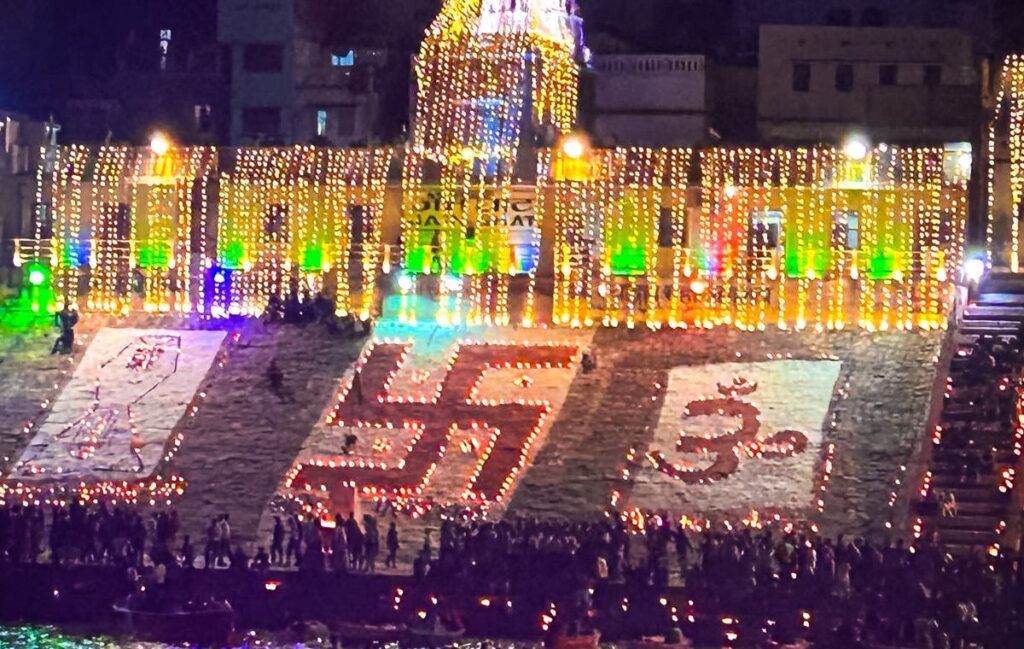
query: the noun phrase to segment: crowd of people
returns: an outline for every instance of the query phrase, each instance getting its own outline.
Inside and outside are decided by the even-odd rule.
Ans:
[[[642,536],[631,534],[622,523],[562,523],[521,521],[441,526],[438,556],[432,559],[428,542],[414,565],[417,578],[430,583],[432,591],[470,586],[477,592],[523,597],[532,589],[555,593],[567,586],[572,590],[558,608],[563,624],[579,627],[594,619],[594,609],[616,609],[622,602],[593,602],[594,586],[621,581],[629,592],[663,593],[677,575],[689,604],[687,631],[713,642],[723,619],[743,620],[747,639],[792,641],[796,637],[811,637],[829,647],[909,646],[922,647],[1011,646],[1022,630],[1020,613],[1024,613],[1024,565],[1012,558],[949,554],[933,541],[874,543],[861,538],[830,539],[814,534],[760,530],[692,532],[664,521],[647,528]],[[662,605],[661,600],[647,600],[652,607]]]
[[[74,501],[69,506],[0,505],[0,563],[33,563],[48,562],[60,565],[110,565],[125,566],[168,565],[205,569],[223,568],[265,570],[276,568],[295,568],[314,571],[330,570],[372,573],[376,571],[382,543],[386,552],[385,565],[394,568],[399,544],[397,528],[393,519],[382,538],[376,517],[364,514],[361,524],[352,514],[347,519],[340,516],[330,523],[297,516],[275,516],[269,547],[259,545],[250,556],[244,544],[233,539],[229,513],[210,519],[201,548],[188,534],[181,534],[177,510],[172,508],[150,511],[123,505],[111,507],[103,503],[91,508]]]
[[[175,542],[179,528],[177,513],[173,510],[145,513],[137,508],[124,506],[110,507],[103,505],[86,507],[76,501],[65,507],[52,507],[9,505],[0,507],[0,562],[18,562],[35,563],[46,561],[61,565],[96,564],[123,565],[141,565],[145,562],[163,563],[175,561]],[[186,535],[185,546],[190,545]]]
[[[350,313],[338,317],[335,300],[323,292],[312,293],[308,290],[303,292],[293,291],[284,300],[276,293],[271,295],[263,315],[263,321],[267,324],[281,323],[299,326],[313,324],[323,324],[331,333],[346,336],[357,336],[368,335],[372,328],[372,320],[361,320]]]
[[[611,587],[632,594],[635,608],[648,607],[647,620],[663,617],[666,625],[709,642],[722,630],[721,620],[735,618],[740,635],[766,642],[809,637],[830,647],[910,646],[925,647],[1010,646],[1024,626],[1024,567],[1015,558],[949,554],[932,540],[878,544],[861,538],[830,538],[781,530],[693,531],[656,517],[641,534],[614,519],[598,523],[560,522],[517,519],[497,523],[444,521],[435,535],[426,535],[413,563],[410,585],[453,601],[483,594],[500,602],[558,600],[558,624],[576,633],[598,626],[623,604],[602,595]],[[201,554],[181,531],[175,510],[145,512],[131,507],[84,506],[74,503],[66,507],[0,506],[0,562],[48,562],[64,566],[98,564],[137,568],[166,566],[250,571],[289,568],[312,572],[375,573],[383,547],[385,566],[395,568],[400,538],[393,519],[382,534],[374,515],[339,517],[327,522],[282,515],[274,518],[269,544],[248,557],[241,544],[233,543],[228,514],[211,519]],[[675,621],[668,621],[662,594],[678,589],[686,598]]]
[[[391,521],[383,539],[375,517],[366,513],[361,526],[353,513],[346,518],[338,515],[328,523],[308,518],[304,520],[294,514],[286,517],[275,516],[271,535],[270,552],[267,558],[267,566],[292,567],[315,572],[334,571],[375,573],[383,540],[386,550],[385,567],[395,568],[399,541],[395,520]]]

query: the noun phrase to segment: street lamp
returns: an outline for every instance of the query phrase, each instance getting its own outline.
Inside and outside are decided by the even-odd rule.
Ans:
[[[964,278],[967,283],[975,285],[979,283],[987,269],[986,260],[979,256],[975,256],[966,260],[964,264],[963,273]]]
[[[158,156],[163,156],[171,149],[171,140],[165,133],[158,131],[151,136],[150,144],[150,148],[153,153]]]
[[[843,153],[850,159],[856,161],[862,161],[867,157],[869,149],[869,141],[862,135],[854,134],[847,137],[843,145]]]
[[[577,133],[570,133],[562,139],[560,147],[563,154],[569,159],[578,160],[585,156],[590,146],[588,139],[583,134]]]

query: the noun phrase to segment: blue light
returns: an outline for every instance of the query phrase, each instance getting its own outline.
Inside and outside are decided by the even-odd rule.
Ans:
[[[350,50],[349,52],[343,55],[339,54],[332,54],[331,60],[332,66],[339,67],[350,67],[355,65],[355,54],[354,50]]]

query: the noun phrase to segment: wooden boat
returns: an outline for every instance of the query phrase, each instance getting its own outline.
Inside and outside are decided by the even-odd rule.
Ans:
[[[673,644],[667,643],[665,636],[652,636],[648,637],[644,637],[640,640],[627,642],[622,644],[630,649],[691,649],[693,645],[688,639],[684,638],[679,642]]]
[[[435,646],[448,644],[463,637],[465,633],[465,629],[463,628],[452,630],[439,626],[437,627],[410,627],[407,632],[414,640],[425,643],[429,646]]]
[[[183,610],[166,612],[159,612],[131,609],[127,603],[113,605],[115,613],[121,617],[128,631],[134,636],[140,639],[168,643],[185,643],[222,645],[226,643],[234,631],[234,623],[235,615],[233,609],[226,602],[216,606],[192,611]]]
[[[358,641],[375,642],[386,642],[398,640],[406,631],[406,627],[402,625],[378,625],[338,622],[333,625],[333,632],[343,639]]]

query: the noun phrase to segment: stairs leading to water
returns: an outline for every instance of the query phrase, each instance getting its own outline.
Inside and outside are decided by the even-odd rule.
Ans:
[[[955,333],[955,348],[950,364],[943,406],[927,478],[929,489],[917,506],[924,533],[938,532],[939,541],[951,552],[971,552],[994,549],[1003,544],[1002,534],[1012,516],[1013,478],[1020,459],[1020,443],[1017,437],[1018,404],[1024,360],[1021,347],[1024,330],[1024,275],[994,274],[983,282],[974,298],[964,310],[963,321]],[[997,341],[996,366],[987,367],[971,355],[986,353],[976,349],[981,339],[991,338]],[[956,509],[943,507],[951,495],[956,500]]]
[[[255,541],[261,512],[279,485],[330,400],[335,396],[339,381],[358,356],[365,340],[331,335],[322,326],[277,325],[268,330],[258,323],[249,323],[241,332],[237,343],[228,346],[228,362],[207,376],[207,397],[198,413],[182,429],[185,439],[170,468],[189,482],[178,508],[184,533],[190,533],[197,549],[202,547],[205,527],[213,516],[230,512],[233,541]],[[284,375],[284,399],[272,393],[265,373],[274,359]]]

